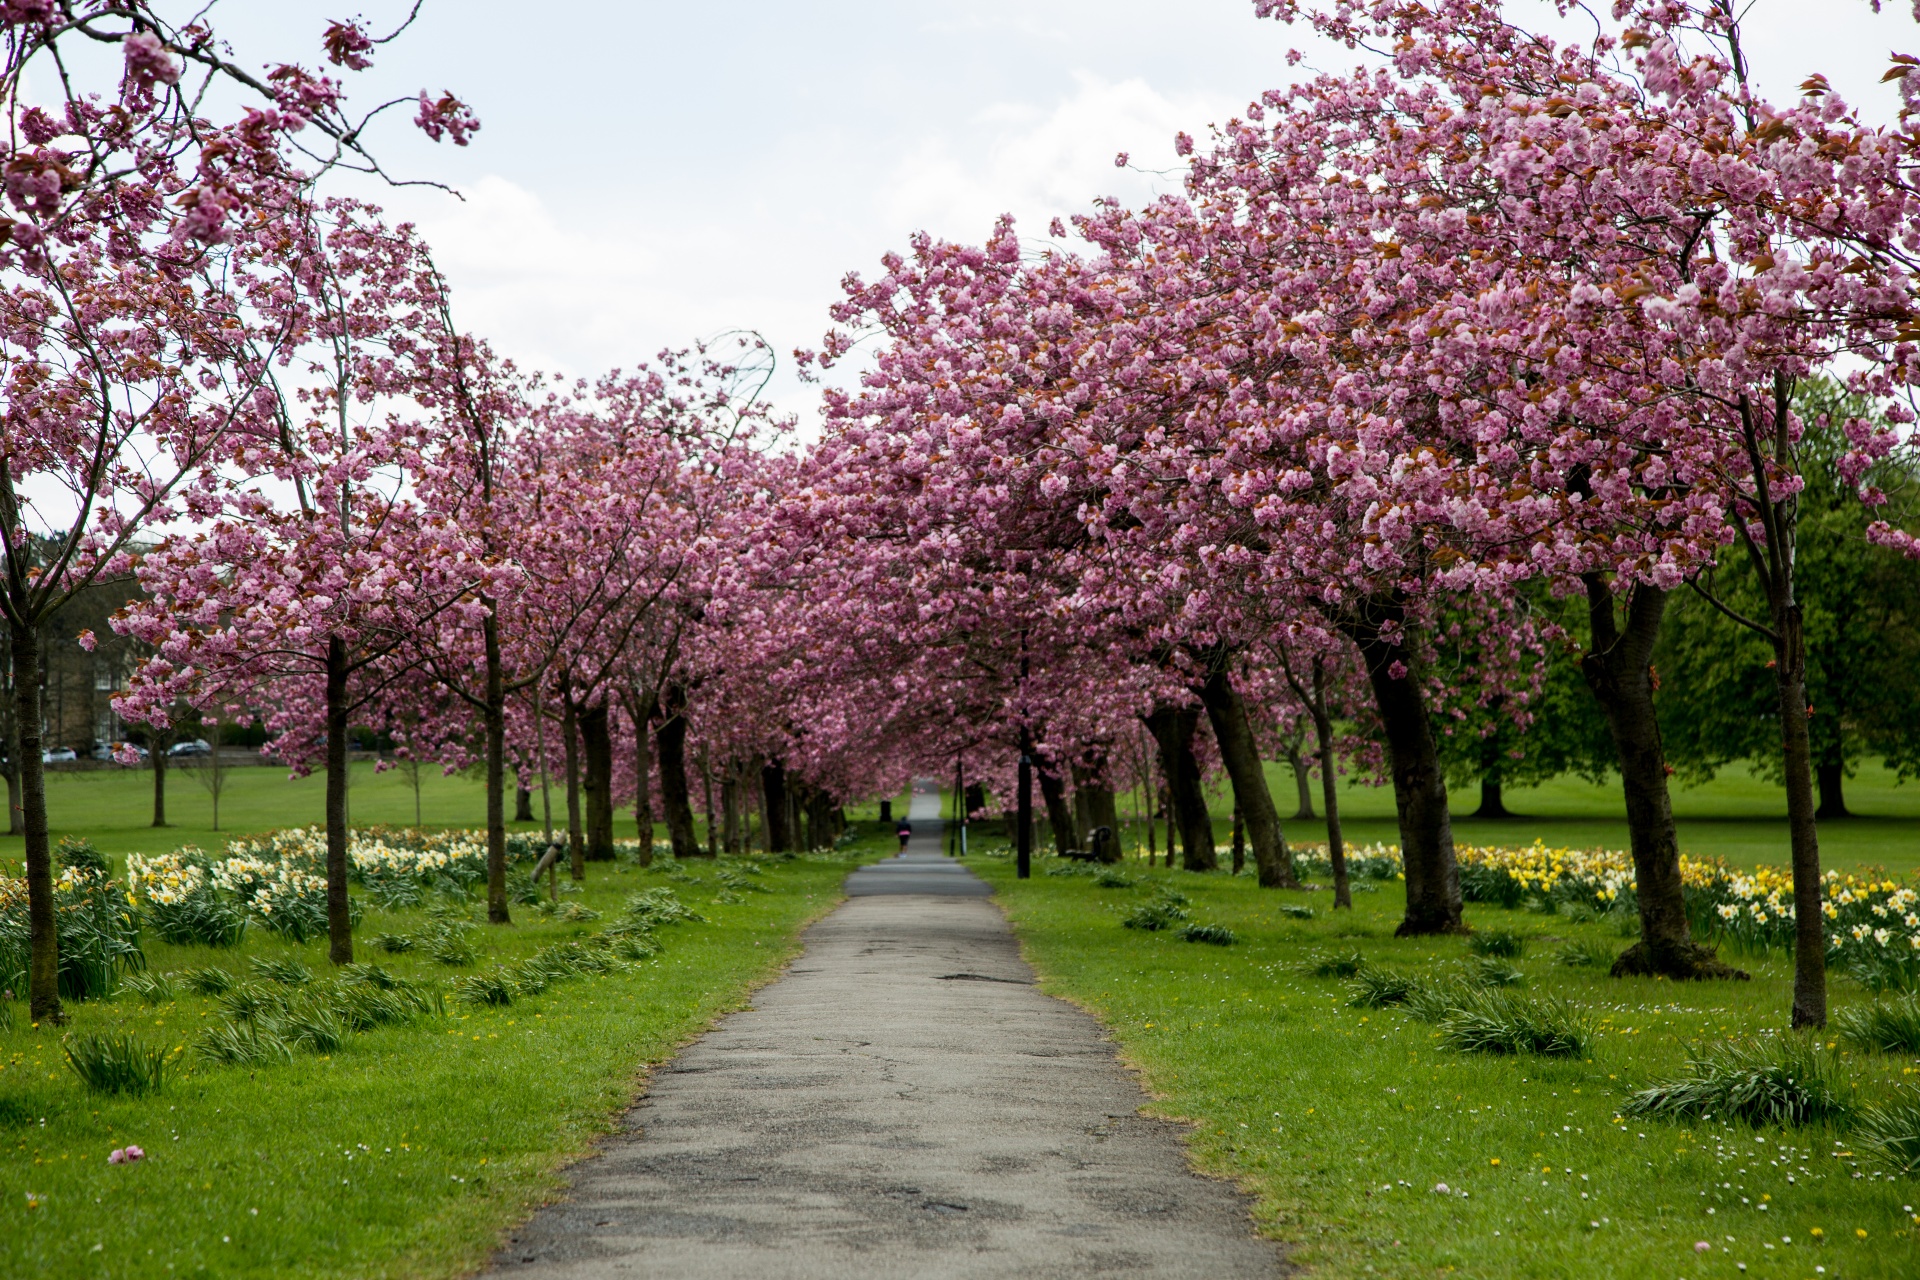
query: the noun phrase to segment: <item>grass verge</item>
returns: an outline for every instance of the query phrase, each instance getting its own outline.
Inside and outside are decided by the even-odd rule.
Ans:
[[[851,857],[879,851],[860,844],[838,856],[768,862],[755,883],[771,892],[730,893],[717,868],[651,869],[592,863],[578,903],[602,916],[597,924],[548,918],[519,905],[514,928],[467,930],[478,953],[471,967],[439,965],[424,949],[386,955],[368,944],[373,936],[418,933],[428,926],[423,911],[367,911],[357,934],[359,958],[446,994],[445,1012],[344,1036],[329,1053],[306,1048],[262,1065],[209,1065],[194,1051],[204,1029],[226,1025],[233,999],[195,992],[185,979],[158,984],[152,1005],[129,989],[112,1001],[72,1003],[72,1037],[127,1036],[170,1057],[162,1089],[146,1095],[86,1092],[65,1058],[61,1032],[19,1019],[0,1033],[0,1276],[396,1277],[457,1275],[482,1263],[504,1229],[561,1187],[560,1170],[606,1129],[637,1091],[643,1072],[741,1000],[791,956],[799,929],[834,902]],[[591,934],[622,915],[630,894],[666,886],[706,920],[659,926],[660,953],[620,971],[572,976],[534,995],[525,968],[536,954]],[[326,976],[324,941],[301,947],[254,929],[238,949],[174,946],[146,937],[151,973],[220,968],[247,984],[291,960]],[[522,978],[510,1005],[458,999],[453,980],[511,970]],[[135,1145],[145,1156],[110,1165],[108,1155]]]
[[[1449,1050],[1445,1030],[1393,1003],[1354,1002],[1353,972],[1412,978],[1434,990],[1457,981],[1470,954],[1466,939],[1393,939],[1405,903],[1397,884],[1356,896],[1353,913],[1331,911],[1331,894],[1259,891],[1250,878],[1130,868],[1140,883],[1126,891],[1099,888],[1089,877],[1040,875],[1021,883],[1003,858],[969,859],[993,885],[1047,991],[1081,1004],[1103,1020],[1165,1115],[1193,1122],[1192,1155],[1204,1171],[1236,1179],[1255,1197],[1257,1221],[1316,1276],[1592,1277],[1902,1277],[1920,1274],[1920,1180],[1891,1174],[1855,1146],[1868,1133],[1820,1122],[1791,1128],[1692,1118],[1677,1122],[1625,1114],[1635,1093],[1686,1076],[1698,1050],[1777,1039],[1790,1003],[1790,965],[1783,955],[1742,955],[1753,982],[1678,986],[1560,962],[1563,949],[1624,948],[1615,925],[1469,905],[1469,923],[1523,935],[1526,997],[1575,1011],[1591,1025],[1590,1047],[1578,1058]],[[1920,1072],[1914,1055],[1855,1051],[1832,1032],[1806,1050],[1832,1060],[1860,1114],[1888,1119]],[[1234,946],[1193,946],[1173,931],[1123,928],[1129,912],[1180,893],[1191,916],[1232,931]],[[1868,1005],[1874,998],[1848,981],[1833,983],[1835,1009]],[[1283,912],[1306,902],[1316,909],[1311,919]]]

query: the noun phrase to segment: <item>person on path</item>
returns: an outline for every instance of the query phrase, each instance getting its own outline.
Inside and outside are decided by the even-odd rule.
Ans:
[[[899,852],[905,853],[912,831],[911,823],[907,818],[903,817],[896,822],[896,833],[899,839]]]

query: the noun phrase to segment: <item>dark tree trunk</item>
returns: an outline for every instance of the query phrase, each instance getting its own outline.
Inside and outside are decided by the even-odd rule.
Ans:
[[[1273,802],[1243,698],[1233,684],[1223,661],[1219,661],[1200,691],[1227,772],[1257,870],[1260,887],[1299,888],[1299,883],[1277,811]]]
[[[562,730],[564,743],[565,783],[568,824],[568,841],[571,878],[577,882],[585,879],[585,838],[581,804],[579,726],[579,715],[569,686],[562,684]]]
[[[723,815],[723,846],[729,854],[743,853],[738,795],[734,771],[730,766],[722,773],[720,799]]]
[[[585,857],[592,861],[610,861],[614,860],[613,759],[610,712],[605,700],[597,704],[582,707],[579,714],[583,759],[583,785],[585,808]]]
[[[703,751],[700,758],[699,767],[702,779],[706,829],[706,842],[709,858],[719,857],[719,823],[715,808],[715,796],[712,772],[707,754]]]
[[[1159,824],[1154,806],[1160,799],[1160,792],[1154,785],[1151,772],[1139,788],[1146,797],[1146,865],[1154,865],[1154,854],[1161,851],[1154,848],[1154,840],[1158,835]]]
[[[1823,898],[1813,792],[1808,708],[1805,682],[1806,658],[1801,607],[1792,599],[1789,581],[1786,601],[1772,609],[1776,643],[1776,674],[1792,852],[1792,870],[1796,908],[1795,971],[1792,1023],[1793,1027],[1825,1027],[1827,1019]]]
[[[7,760],[4,772],[8,794],[8,834],[13,835],[23,835],[25,830],[21,794],[21,751],[19,733],[11,727],[6,735]]]
[[[1055,764],[1036,756],[1036,766],[1043,799],[1052,831],[1056,854],[1063,856],[1070,850],[1079,851],[1081,847],[1076,830],[1072,808],[1068,803],[1064,784]]]
[[[1626,807],[1641,930],[1640,941],[1617,958],[1611,970],[1615,976],[1660,975],[1675,979],[1745,977],[1718,960],[1711,949],[1694,942],[1687,919],[1665,757],[1656,715],[1651,657],[1664,614],[1667,593],[1646,583],[1636,585],[1628,605],[1625,629],[1617,623],[1613,589],[1604,574],[1583,575],[1589,605],[1590,649],[1581,660],[1582,673],[1600,705],[1616,749]]]
[[[515,791],[515,805],[514,822],[531,822],[535,820],[531,802],[532,794],[530,788],[516,784]]]
[[[506,696],[504,668],[494,602],[482,595],[485,678],[483,706],[488,855],[488,917],[491,924],[511,924],[506,891],[506,845],[504,793]]]
[[[1747,508],[1732,522],[1767,597],[1780,721],[1783,775],[1787,794],[1795,909],[1795,969],[1791,1024],[1795,1029],[1827,1025],[1826,957],[1822,886],[1813,787],[1803,614],[1796,595],[1797,496],[1772,494],[1772,469],[1793,469],[1790,428],[1793,380],[1783,371],[1775,371],[1768,417],[1743,394],[1738,407],[1754,488]],[[1763,540],[1751,536],[1749,519],[1763,526]]]
[[[650,866],[653,854],[653,831],[654,821],[651,803],[652,777],[651,724],[656,704],[652,694],[635,701],[629,709],[634,720],[635,782],[636,791],[635,804],[636,833],[640,843],[640,866]]]
[[[1844,765],[1838,760],[1820,763],[1817,767],[1817,781],[1819,801],[1815,816],[1819,820],[1832,820],[1851,816],[1846,805],[1844,795]]]
[[[1232,810],[1231,845],[1231,874],[1237,876],[1244,871],[1246,848],[1244,834],[1244,825],[1241,811],[1237,805]]]
[[[1175,820],[1179,825],[1183,868],[1190,871],[1210,871],[1218,869],[1211,819],[1206,806],[1199,767],[1191,744],[1200,717],[1200,708],[1157,703],[1146,722],[1157,742],[1171,800],[1167,843],[1170,866],[1173,840],[1172,829]]]
[[[325,681],[326,757],[326,782],[325,803],[329,960],[337,966],[353,963],[353,952],[348,883],[348,711],[347,700],[348,658],[344,639],[336,634],[328,640]]]
[[[1316,655],[1314,661],[1312,698],[1309,705],[1314,719],[1318,762],[1322,778],[1322,791],[1328,838],[1329,859],[1334,880],[1335,908],[1352,909],[1351,890],[1339,811],[1337,775],[1331,718],[1326,706],[1324,659]]]
[[[1404,629],[1403,613],[1397,606],[1363,602],[1360,613],[1341,619],[1341,628],[1355,643],[1366,667],[1386,737],[1401,837],[1407,897],[1406,914],[1395,936],[1463,932],[1461,897],[1446,788],[1411,650],[1392,639]],[[1397,624],[1388,636],[1381,631],[1389,624]]]
[[[965,793],[965,803],[969,814],[985,811],[987,801],[983,785],[978,783],[972,783],[967,785]]]
[[[1497,775],[1483,775],[1480,780],[1480,801],[1477,809],[1471,816],[1477,819],[1505,819],[1513,816],[1503,804],[1502,784]]]
[[[153,769],[153,815],[151,825],[156,828],[167,827],[166,804],[166,780],[168,755],[162,735],[149,734],[149,738],[155,744],[149,752],[149,760]]]
[[[33,629],[14,627],[10,638],[14,680],[14,708],[18,733],[29,923],[28,1010],[32,1021],[58,1025],[67,1021],[59,997],[59,958],[41,732],[42,717],[38,636]]]
[[[684,699],[671,690],[664,710],[665,716],[657,732],[658,758],[662,804],[673,854],[677,861],[701,857],[703,852],[695,836],[686,769],[685,750],[687,723],[684,713]]]
[[[764,842],[768,852],[791,852],[791,843],[787,821],[787,790],[784,766],[778,763],[767,763],[761,770],[762,793],[764,809]]]
[[[8,835],[22,835],[24,831],[24,823],[21,805],[19,772],[16,753],[16,759],[9,762],[4,772],[7,790],[8,808]]]
[[[1296,784],[1297,807],[1294,819],[1298,821],[1310,821],[1315,819],[1308,764],[1300,749],[1290,749],[1288,755],[1288,763]]]
[[[836,826],[836,815],[839,807],[833,795],[829,791],[822,790],[815,792],[814,809],[810,824],[818,849],[831,850],[838,838]]]
[[[1164,846],[1163,865],[1170,869],[1173,864],[1176,843],[1174,805],[1170,788],[1163,787],[1159,796],[1160,811],[1163,819],[1163,842]]]

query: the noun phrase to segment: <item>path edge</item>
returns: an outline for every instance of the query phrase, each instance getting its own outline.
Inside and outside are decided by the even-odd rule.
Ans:
[[[748,1008],[759,991],[786,976],[792,964],[804,953],[803,936],[815,925],[849,900],[843,887],[798,922],[777,962],[747,984],[735,998],[716,1007],[705,1021],[691,1028],[656,1060],[641,1062],[628,1080],[630,1088],[625,1101],[605,1114],[600,1125],[581,1148],[557,1153],[548,1167],[539,1173],[547,1185],[524,1198],[493,1234],[491,1241],[474,1260],[441,1272],[422,1272],[406,1267],[404,1258],[398,1275],[436,1275],[468,1280],[485,1274],[505,1247],[510,1233],[525,1225],[536,1213],[564,1199],[572,1190],[568,1173],[575,1167],[601,1155],[609,1140],[629,1131],[618,1123],[647,1097],[657,1068],[671,1063],[689,1046],[712,1032],[723,1019]]]
[[[1180,1128],[1179,1141],[1189,1172],[1212,1181],[1230,1183],[1245,1203],[1247,1225],[1255,1236],[1272,1244],[1280,1251],[1281,1274],[1300,1277],[1311,1274],[1309,1268],[1292,1260],[1291,1253],[1306,1242],[1282,1237],[1274,1226],[1263,1222],[1254,1210],[1261,1204],[1261,1196],[1251,1184],[1251,1175],[1222,1167],[1210,1167],[1192,1142],[1204,1126],[1201,1120],[1169,1111],[1162,1106],[1168,1096],[1149,1086],[1143,1066],[1130,1055],[1101,1013],[1074,995],[1054,989],[1058,979],[1037,961],[996,886],[989,899],[1006,921],[1021,958],[1037,978],[1036,987],[1042,994],[1069,1005],[1093,1020],[1100,1029],[1103,1039],[1113,1047],[1113,1058],[1125,1071],[1148,1102],[1136,1110],[1139,1115]]]

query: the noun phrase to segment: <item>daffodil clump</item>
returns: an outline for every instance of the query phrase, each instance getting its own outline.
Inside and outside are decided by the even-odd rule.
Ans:
[[[1920,976],[1920,892],[1889,877],[1827,871],[1822,878],[1823,911],[1830,964],[1843,968],[1875,986],[1909,985]],[[1762,948],[1792,946],[1796,921],[1791,873],[1764,866],[1749,875],[1732,875],[1715,913],[1720,931],[1747,945]]]
[[[60,959],[59,979],[62,996],[70,1000],[110,996],[125,975],[145,967],[145,957],[139,946],[139,921],[119,884],[92,867],[65,866],[54,880],[55,917]],[[25,880],[0,876],[0,988],[23,994],[30,956],[27,886]]]
[[[1627,850],[1554,848],[1539,841],[1524,847],[1456,845],[1463,898],[1513,908],[1588,910],[1598,914],[1637,911],[1634,866]],[[1862,978],[1871,985],[1909,985],[1920,978],[1920,889],[1888,877],[1827,871],[1822,879],[1829,963]],[[1700,931],[1718,934],[1736,945],[1756,949],[1784,949],[1793,946],[1795,918],[1791,872],[1771,866],[1742,873],[1721,861],[1682,855],[1679,864],[1690,917]],[[1398,848],[1375,843],[1348,854],[1350,874],[1361,880],[1398,878],[1404,873]],[[1326,876],[1329,867],[1324,846],[1307,846],[1295,854],[1305,873]]]

